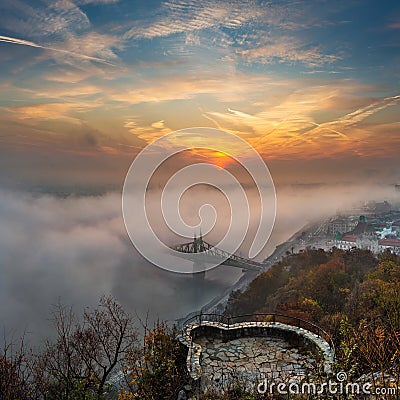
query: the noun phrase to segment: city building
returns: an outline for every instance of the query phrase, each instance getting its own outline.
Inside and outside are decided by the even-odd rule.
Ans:
[[[400,239],[396,238],[383,238],[385,239],[380,239],[378,242],[379,246],[379,250],[380,252],[388,250],[398,255],[400,255]]]
[[[339,217],[329,222],[327,230],[327,233],[331,235],[335,236],[339,233],[342,234],[350,231],[355,228],[358,222],[358,219],[354,218]]]
[[[354,247],[369,250],[375,253],[379,253],[378,236],[374,227],[366,221],[365,216],[360,216],[357,225],[350,231],[342,235],[338,234],[335,244],[339,249],[348,250]]]
[[[350,231],[342,235],[338,232],[335,242],[335,246],[340,249],[347,250],[355,247],[369,250],[376,254],[387,250],[400,255],[400,240],[397,236],[396,221],[394,224],[389,222],[384,222],[380,221],[374,225],[367,222],[365,217],[361,216],[356,226]]]
[[[337,240],[335,244],[337,248],[345,250],[348,250],[354,247],[357,247],[357,237],[354,235],[349,235],[351,234],[347,235],[343,235],[340,239]]]

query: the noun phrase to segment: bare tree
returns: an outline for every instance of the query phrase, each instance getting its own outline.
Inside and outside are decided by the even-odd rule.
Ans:
[[[125,357],[126,353],[136,347],[137,343],[137,332],[133,325],[131,318],[115,300],[110,297],[103,297],[100,301],[100,307],[91,312],[85,310],[83,324],[77,327],[74,337],[76,349],[82,358],[86,369],[92,373],[94,378],[98,384],[97,395],[99,396],[103,393],[105,384],[114,370]]]
[[[4,332],[3,346],[1,347],[0,358],[0,400],[23,400],[27,399],[32,400],[37,398],[35,391],[35,387],[32,384],[28,358],[26,352],[24,340],[26,339],[24,334],[16,343],[13,341],[8,341],[5,333]]]
[[[58,303],[53,315],[57,336],[55,342],[47,341],[44,352],[36,356],[33,368],[36,384],[45,399],[101,399],[105,391],[107,381],[125,357],[125,353],[137,345],[137,333],[132,319],[112,297],[102,297],[97,308],[93,310],[88,309],[84,312],[82,320],[78,322],[71,310]]]

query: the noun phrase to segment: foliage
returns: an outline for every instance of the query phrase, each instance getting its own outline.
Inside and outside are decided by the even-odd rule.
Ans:
[[[236,315],[252,313],[261,309],[272,312],[284,303],[300,303],[306,298],[315,301],[317,308],[321,308],[326,313],[334,313],[343,308],[354,286],[364,279],[365,275],[374,268],[377,262],[370,251],[355,249],[347,252],[337,249],[327,252],[320,250],[307,249],[301,253],[288,256],[252,281],[244,292],[234,291],[229,298],[225,313],[229,315]]]
[[[175,400],[179,391],[182,387],[189,379],[186,363],[187,348],[180,343],[176,338],[177,334],[175,328],[168,327],[165,323],[157,322],[153,329],[146,329],[143,345],[138,351],[133,351],[128,357],[128,362],[126,369],[128,371],[128,385],[131,390],[126,390],[119,396],[119,400],[126,400],[137,399],[150,400],[155,399]]]
[[[329,252],[308,249],[301,253],[290,255],[254,280],[245,291],[233,293],[225,310],[227,314],[239,314],[243,312],[275,312],[307,320],[320,326],[331,334],[336,345],[337,357],[337,367],[351,375],[359,376],[372,371],[386,371],[398,377],[400,361],[400,258],[390,253],[384,253],[377,259],[368,250],[354,249],[347,251],[333,249]]]

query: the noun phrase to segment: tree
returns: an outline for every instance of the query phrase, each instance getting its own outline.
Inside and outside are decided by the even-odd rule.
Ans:
[[[87,309],[83,315],[82,322],[78,322],[71,310],[59,304],[53,314],[57,335],[55,342],[47,341],[45,351],[35,357],[34,367],[35,383],[39,388],[44,398],[68,400],[75,399],[101,399],[106,389],[106,383],[113,372],[120,366],[128,351],[132,350],[137,344],[137,332],[133,325],[132,319],[112,297],[102,297],[97,308],[91,311]]]
[[[98,383],[97,394],[100,397],[104,390],[105,383],[118,364],[125,359],[126,354],[134,348],[137,344],[137,333],[131,318],[115,300],[110,297],[103,297],[100,302],[100,307],[91,312],[85,311],[83,324],[77,327],[75,334],[76,347],[93,379]]]
[[[168,400],[175,400],[179,391],[182,387],[189,379],[188,372],[186,366],[187,348],[181,344],[177,338],[177,332],[175,328],[168,327],[165,323],[157,322],[153,329],[148,329],[145,325],[145,334],[142,348],[132,352],[128,357],[127,361],[126,370],[128,378],[128,385],[130,390],[121,392],[118,400],[129,400],[133,399],[150,400],[155,400],[159,399]]]
[[[351,288],[353,283],[351,275],[348,272],[346,267],[343,263],[336,260],[330,260],[328,263],[319,265],[318,267],[314,268],[310,274],[309,286],[305,288],[314,299],[328,312],[335,312],[341,310],[351,292]]]
[[[38,398],[35,391],[35,387],[31,385],[31,375],[24,343],[24,335],[17,343],[9,342],[4,337],[4,343],[1,350],[0,357],[0,400],[33,400]]]

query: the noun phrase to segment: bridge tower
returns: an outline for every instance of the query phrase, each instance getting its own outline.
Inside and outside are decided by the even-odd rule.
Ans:
[[[196,253],[204,252],[206,250],[205,247],[205,243],[204,243],[201,231],[200,229],[200,235],[197,239],[196,233],[194,234],[193,243],[193,252]]]
[[[205,277],[205,267],[204,263],[198,261],[194,261],[196,262],[193,262],[193,278],[197,281],[204,281]],[[195,235],[194,233],[193,246],[193,251],[194,253],[198,253],[204,251],[204,244],[201,231],[200,230],[200,235],[198,239],[195,232]]]

